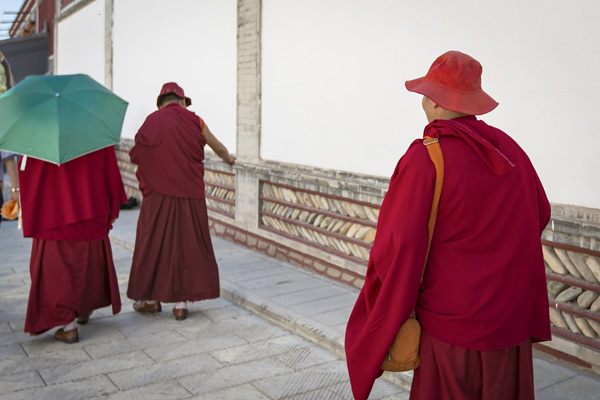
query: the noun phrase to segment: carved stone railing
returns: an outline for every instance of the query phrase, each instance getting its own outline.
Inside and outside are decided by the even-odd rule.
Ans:
[[[261,227],[287,237],[319,248],[327,252],[358,262],[368,261],[370,250],[375,237],[377,219],[379,214],[379,205],[372,204],[270,182],[261,181]]]
[[[227,172],[209,168],[205,168],[205,188],[207,209],[221,214],[231,218],[235,218],[235,174],[231,172]]]

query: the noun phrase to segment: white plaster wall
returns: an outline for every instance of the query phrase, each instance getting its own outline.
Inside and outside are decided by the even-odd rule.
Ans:
[[[483,88],[499,102],[501,106],[481,119],[504,130],[517,140],[531,157],[552,202],[600,208],[600,135],[595,111],[600,97],[600,81],[594,78],[600,69],[600,52],[596,51],[600,38],[600,4],[594,0],[546,0],[487,2],[472,0],[431,0],[427,2],[387,0],[302,0],[263,0],[262,41],[262,115],[261,158],[387,176],[413,139],[420,137],[426,121],[420,106],[421,96],[405,91],[404,81],[424,75],[436,57],[448,50],[459,50],[470,54],[483,64]]]
[[[57,74],[76,74],[80,73],[87,74],[100,83],[104,85],[105,77],[105,28],[104,15],[105,11],[104,0],[96,0],[87,5],[76,13],[59,22],[57,26],[57,45],[55,51],[57,66]]]
[[[156,100],[163,83],[174,81],[183,87],[187,96],[193,100],[189,109],[202,117],[218,139],[226,145],[230,151],[235,152],[236,136],[237,8],[237,0],[179,0],[175,1],[155,0],[115,0],[114,7],[113,50],[113,90],[130,103],[123,127],[122,137],[133,138],[147,115],[156,110]]]

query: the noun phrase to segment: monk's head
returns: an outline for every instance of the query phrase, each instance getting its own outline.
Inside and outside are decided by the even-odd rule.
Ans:
[[[424,95],[423,106],[429,122],[435,119],[451,119],[467,115],[481,115],[491,111],[499,104],[482,90],[481,84],[482,66],[477,60],[463,53],[456,51],[449,51],[436,59],[424,77],[405,82],[406,88],[410,91]]]
[[[169,93],[169,94],[164,95],[160,98],[158,106],[159,109],[162,108],[167,105],[172,104],[178,104],[183,107],[185,108],[187,107],[185,99],[173,93]]]
[[[169,104],[176,103],[180,104],[183,107],[188,107],[191,103],[191,99],[185,96],[183,89],[177,84],[173,82],[168,83],[164,84],[158,97],[157,98],[157,106],[159,109]]]
[[[427,118],[428,122],[432,122],[434,120],[447,120],[465,116],[470,114],[466,114],[448,110],[445,109],[435,102],[426,96],[423,96],[422,102],[422,106]]]

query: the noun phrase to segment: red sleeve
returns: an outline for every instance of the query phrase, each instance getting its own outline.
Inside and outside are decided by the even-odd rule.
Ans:
[[[376,378],[381,375],[380,366],[401,325],[407,320],[416,305],[422,270],[424,265],[428,241],[427,224],[431,207],[435,177],[435,169],[426,149],[422,144],[422,139],[414,142],[397,166],[381,208],[375,242],[371,252],[365,282],[348,322],[345,342],[348,368],[354,396],[358,400],[367,398]]]
[[[540,235],[548,224],[550,220],[551,216],[551,206],[541,182],[536,172],[534,172],[535,176],[538,204],[539,215],[540,229]]]
[[[114,146],[106,149],[105,163],[107,188],[109,195],[110,206],[109,229],[112,229],[112,222],[119,217],[120,205],[127,202],[127,198],[115,153]]]

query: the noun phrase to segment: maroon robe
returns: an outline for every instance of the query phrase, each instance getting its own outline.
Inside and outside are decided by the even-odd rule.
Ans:
[[[135,145],[130,152],[131,162],[138,165],[137,176],[144,196],[139,216],[134,253],[127,294],[129,298],[136,300],[156,300],[164,302],[195,301],[219,297],[219,276],[209,231],[204,189],[204,147],[207,141],[203,134],[203,122],[197,115],[176,104],[170,104],[149,115],[135,137]]]
[[[120,204],[127,201],[116,159],[115,148],[111,146],[80,157],[59,166],[33,158],[28,158],[24,170],[19,170],[23,228],[24,236],[33,238],[30,268],[32,282],[24,331],[37,335],[56,326],[67,324],[79,316],[112,304],[113,313],[119,313],[121,306],[118,284],[108,234],[114,220],[118,217]]]
[[[355,399],[366,399],[376,378],[381,375],[380,366],[399,328],[408,318],[415,306],[424,331],[432,337],[446,344],[477,351],[492,351],[517,346],[529,341],[551,340],[545,275],[540,236],[550,217],[550,206],[533,166],[524,152],[508,135],[471,116],[451,120],[436,120],[426,127],[425,136],[440,138],[445,167],[445,178],[428,262],[422,285],[420,279],[428,244],[427,223],[432,201],[435,178],[435,169],[422,140],[415,141],[398,163],[380,212],[376,239],[370,255],[365,283],[348,322],[345,343],[349,373]],[[436,360],[424,358],[421,366]],[[458,371],[459,375],[472,371]]]

